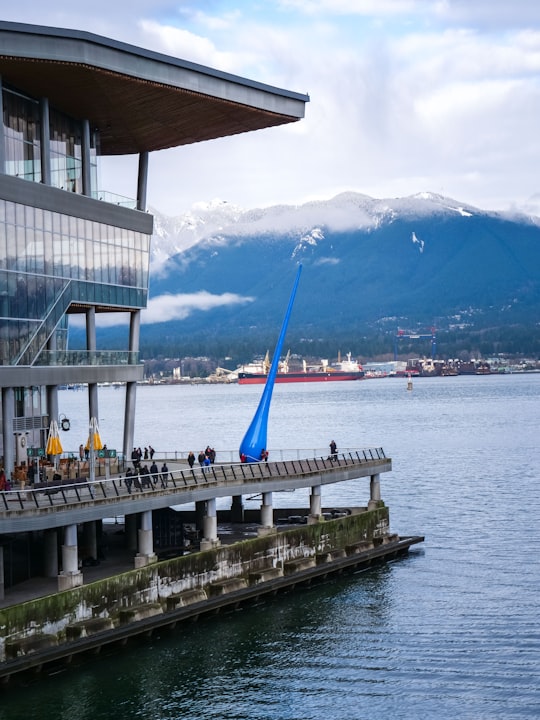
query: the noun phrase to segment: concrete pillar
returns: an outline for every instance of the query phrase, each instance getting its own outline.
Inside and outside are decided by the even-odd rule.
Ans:
[[[154,553],[153,546],[152,511],[143,511],[140,516],[140,526],[138,532],[138,552],[135,558],[135,568],[143,567],[157,561],[157,557]]]
[[[273,520],[273,505],[272,492],[262,492],[262,503],[260,513],[261,522],[258,531],[258,535],[265,535],[276,531]]]
[[[231,512],[231,522],[236,523],[244,523],[244,509],[242,497],[241,495],[232,497]]]
[[[44,531],[43,541],[44,545],[44,573],[46,577],[57,577],[59,573],[58,564],[58,541],[57,530],[55,528]]]
[[[206,501],[206,511],[203,520],[203,539],[201,540],[200,549],[205,550],[219,546],[220,543],[217,532],[217,520],[216,499],[213,498]]]
[[[62,571],[58,576],[58,590],[61,591],[74,588],[83,584],[83,576],[78,567],[77,524],[65,526],[64,533],[64,544],[62,547]]]
[[[128,382],[126,385],[126,390],[124,416],[124,426],[123,449],[125,457],[129,459],[134,445],[135,412],[136,394],[137,382]],[[130,314],[129,345],[129,364],[134,364],[138,362],[137,355],[139,350],[140,336],[140,310]]]
[[[147,182],[149,158],[149,154],[146,150],[139,154],[138,173],[137,198],[137,210],[146,212]]]
[[[376,508],[381,499],[380,484],[380,474],[375,474],[370,477],[370,499],[368,503],[368,511]]]
[[[313,486],[311,489],[310,500],[310,513],[308,519],[308,524],[312,524],[316,523],[320,521],[322,516],[321,509],[321,485],[317,486]]]

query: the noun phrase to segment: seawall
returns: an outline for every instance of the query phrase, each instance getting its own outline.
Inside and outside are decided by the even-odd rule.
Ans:
[[[381,502],[376,509],[304,526],[284,529],[270,534],[159,562],[95,582],[0,610],[0,677],[4,682],[24,673],[43,669],[53,663],[68,662],[77,656],[113,643],[124,643],[132,636],[151,633],[155,628],[175,625],[181,621],[244,602],[359,565],[366,565],[407,552],[411,544],[424,540],[419,537],[401,539],[389,531],[389,511]]]

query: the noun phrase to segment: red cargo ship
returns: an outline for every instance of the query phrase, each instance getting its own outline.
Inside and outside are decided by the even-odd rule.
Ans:
[[[290,371],[288,367],[288,356],[281,365],[274,382],[281,383],[328,382],[358,380],[364,378],[364,372],[362,366],[351,358],[351,354],[347,353],[347,360],[329,366],[326,361],[322,361],[320,366],[309,368],[303,360],[303,369]],[[267,379],[269,364],[268,357],[258,366],[245,366],[238,371],[238,384],[264,384]]]

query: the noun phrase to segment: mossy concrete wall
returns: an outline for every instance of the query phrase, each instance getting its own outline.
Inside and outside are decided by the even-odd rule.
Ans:
[[[211,585],[235,578],[244,579],[248,585],[256,575],[270,569],[284,569],[286,563],[303,558],[319,557],[326,553],[330,556],[336,551],[365,542],[369,544],[385,538],[389,533],[389,512],[381,502],[377,509],[315,524],[292,528],[272,534],[201,552],[163,561],[89,584],[0,610],[0,662],[6,659],[6,642],[41,636],[56,636],[59,643],[66,642],[67,626],[95,618],[111,619],[115,626],[120,623],[121,611],[146,604],[160,603],[166,610],[168,597],[187,591],[204,590],[208,598],[212,593]]]

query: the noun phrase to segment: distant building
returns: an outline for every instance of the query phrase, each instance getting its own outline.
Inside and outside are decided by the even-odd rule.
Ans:
[[[152,216],[145,211],[149,152],[301,120],[307,97],[80,31],[0,22],[0,406],[0,464],[10,476],[16,467],[26,462],[28,447],[44,448],[50,422],[58,419],[58,387],[67,384],[88,384],[89,418],[98,417],[98,383],[121,382],[126,384],[123,452],[127,455],[133,443],[136,383],[144,377],[139,355],[140,312],[147,305]],[[139,161],[132,200],[109,193],[99,185],[100,157],[137,154]],[[96,349],[96,313],[127,312],[130,318],[126,347],[121,350]],[[73,313],[85,316],[86,350],[68,350],[68,319]]]

